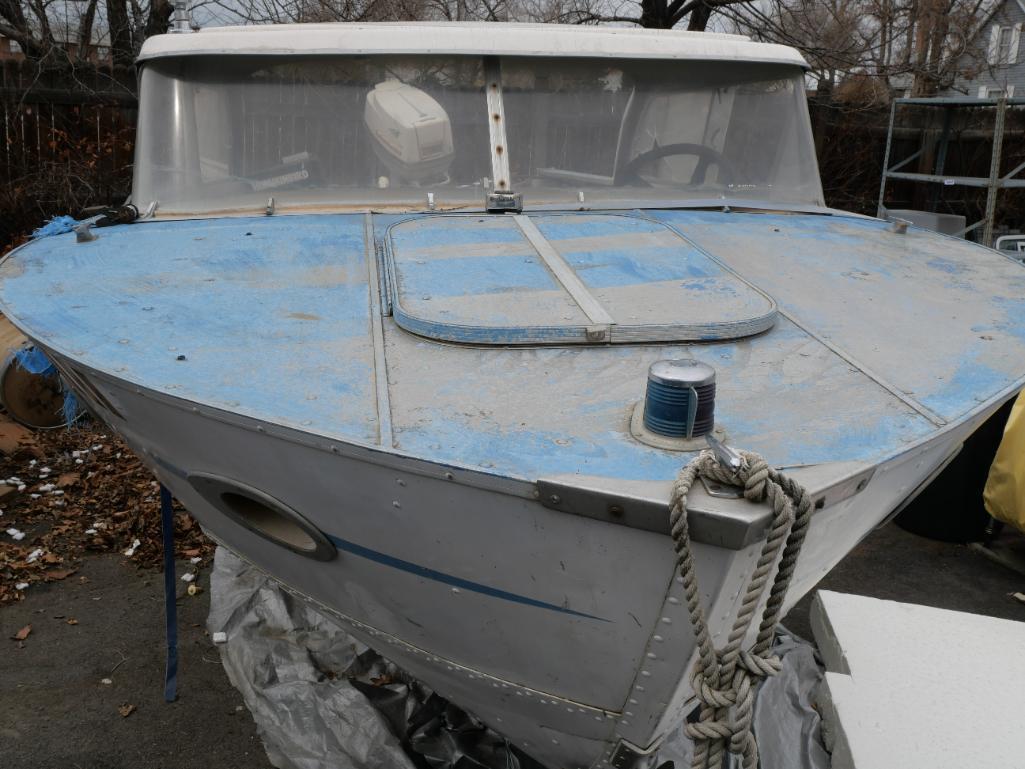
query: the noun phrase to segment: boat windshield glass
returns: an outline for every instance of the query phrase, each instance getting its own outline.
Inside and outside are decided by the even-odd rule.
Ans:
[[[709,62],[505,59],[501,65],[513,190],[522,191],[526,201],[573,201],[583,192],[586,201],[622,199],[659,200],[738,198],[817,206],[824,205],[806,102],[803,73],[796,67]]]
[[[133,199],[143,207],[156,200],[161,211],[206,211],[264,207],[272,196],[276,205],[308,206],[346,204],[427,208],[429,191],[440,205],[481,204],[481,180],[491,174],[482,64],[479,58],[403,57],[327,57],[314,58],[225,56],[154,61],[143,69]]]
[[[524,206],[670,205],[675,202],[735,200],[813,206],[823,205],[800,68],[782,65],[550,58],[508,58],[488,64],[474,56],[394,56],[302,57],[234,55],[157,59],[143,68],[133,199],[142,208],[157,200],[160,211],[196,213],[264,208],[273,197],[275,207],[353,207],[378,209],[482,208],[486,191],[503,172],[497,164],[508,162],[512,191],[522,194]],[[496,124],[494,94],[489,109],[484,73],[501,83],[505,138]]]

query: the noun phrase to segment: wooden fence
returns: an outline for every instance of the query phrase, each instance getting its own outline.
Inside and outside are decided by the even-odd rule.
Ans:
[[[3,145],[0,149],[0,252],[53,215],[67,213],[74,214],[86,206],[120,202],[127,195],[130,184],[136,115],[135,73],[85,66],[69,71],[41,71],[28,62],[8,61],[0,62],[0,116]]]

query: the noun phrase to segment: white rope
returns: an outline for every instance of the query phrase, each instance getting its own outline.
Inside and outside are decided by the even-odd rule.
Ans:
[[[681,470],[673,488],[670,509],[671,532],[690,617],[697,641],[698,656],[692,676],[693,689],[701,707],[698,721],[685,726],[686,734],[696,743],[692,769],[720,769],[725,751],[741,756],[743,769],[756,769],[759,751],[751,729],[755,680],[779,673],[781,660],[769,651],[810,518],[812,505],[805,488],[769,466],[759,454],[741,451],[742,463],[735,471],[721,465],[711,451],[704,451]],[[701,605],[686,516],[687,495],[697,477],[744,488],[744,498],[755,503],[768,502],[773,510],[772,524],[724,647],[718,651],[713,647],[705,613]],[[750,650],[741,649],[778,557],[779,562],[761,618],[757,638]]]

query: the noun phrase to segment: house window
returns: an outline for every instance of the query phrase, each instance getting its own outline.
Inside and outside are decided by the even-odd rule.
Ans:
[[[1014,85],[1009,85],[1005,87],[987,86],[984,85],[979,87],[977,96],[981,99],[989,99],[993,100],[1005,96],[1008,98],[1014,98]]]
[[[1004,66],[1017,63],[1020,44],[1022,24],[1016,23],[1012,25],[999,25],[995,24],[990,27],[990,34],[987,61],[991,66]]]
[[[1013,33],[1012,27],[1008,26],[1003,26],[999,28],[997,54],[997,64],[1010,64]]]

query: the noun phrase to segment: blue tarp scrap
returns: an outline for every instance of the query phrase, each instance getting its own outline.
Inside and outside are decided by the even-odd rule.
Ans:
[[[70,426],[75,423],[81,414],[81,407],[74,392],[69,389],[65,389],[64,392],[63,406],[62,410],[66,425]]]
[[[32,234],[32,238],[34,239],[67,233],[71,231],[78,222],[77,220],[70,216],[65,215],[63,216],[54,216],[48,223],[37,229]]]
[[[43,351],[31,346],[19,350],[14,353],[14,359],[19,367],[32,374],[44,376],[57,375],[57,369]],[[61,385],[64,396],[62,410],[66,425],[70,426],[77,420],[80,413],[80,405],[73,391],[64,387],[64,383],[61,379]]]
[[[17,350],[14,355],[17,363],[20,367],[29,373],[47,376],[55,372],[56,368],[43,351],[32,346]]]

